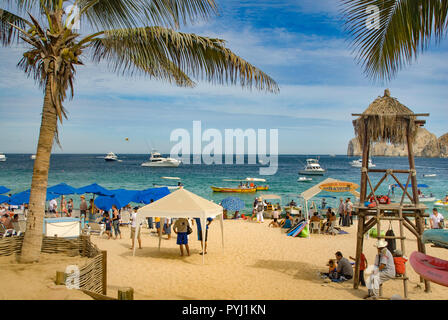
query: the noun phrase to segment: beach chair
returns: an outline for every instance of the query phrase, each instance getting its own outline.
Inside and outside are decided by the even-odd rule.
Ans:
[[[318,231],[316,232],[320,234],[320,222],[318,221],[311,221],[310,224],[311,233],[312,233],[316,230]]]
[[[105,230],[105,226],[104,224],[100,224],[96,222],[90,222],[86,225],[88,225],[87,234],[89,235],[92,233],[98,233],[100,237],[101,237]]]
[[[10,237],[11,236],[16,235],[16,231],[13,229],[7,229],[1,222],[0,225],[0,238]]]

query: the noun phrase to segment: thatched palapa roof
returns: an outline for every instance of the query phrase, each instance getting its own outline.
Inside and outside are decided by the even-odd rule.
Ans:
[[[362,114],[353,114],[359,116],[353,123],[356,135],[361,145],[364,139],[366,125],[369,142],[389,142],[393,144],[401,144],[406,142],[407,129],[409,128],[411,141],[414,140],[418,127],[423,122],[417,121],[417,114],[402,104],[395,98],[391,97],[389,89],[386,89],[383,96],[374,100]]]

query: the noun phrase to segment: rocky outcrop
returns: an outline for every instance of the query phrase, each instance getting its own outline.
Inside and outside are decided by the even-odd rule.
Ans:
[[[440,156],[446,158],[448,158],[448,133],[446,134],[445,134],[438,139],[439,146],[440,152]]]
[[[438,139],[436,135],[433,134],[424,128],[419,128],[413,145],[415,156],[420,157],[439,157],[444,154],[448,154],[448,134],[445,135]],[[371,152],[371,156],[407,156],[407,149],[405,145],[395,145],[383,143],[376,143],[372,145]],[[355,138],[349,142],[347,153],[348,156],[361,156],[362,152],[361,147],[357,139]]]

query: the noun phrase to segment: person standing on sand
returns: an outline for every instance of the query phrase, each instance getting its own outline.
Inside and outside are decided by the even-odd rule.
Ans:
[[[134,206],[133,211],[131,214],[131,234],[130,236],[132,240],[132,247],[129,249],[133,250],[134,248],[134,241],[137,224],[137,212],[139,208],[140,207],[135,207]],[[142,249],[140,232],[141,228],[141,226],[140,224],[137,236],[137,238],[139,245],[139,249]]]
[[[85,196],[83,195],[80,196],[81,201],[80,206],[80,218],[84,217],[84,219],[86,219],[87,211],[87,204],[85,200]]]
[[[171,238],[171,218],[167,217],[166,216],[163,228],[164,234],[168,235],[167,236],[167,240],[170,240]]]
[[[74,206],[73,204],[73,200],[71,197],[67,205],[67,216],[70,217],[73,211]]]
[[[213,220],[212,218],[207,218],[205,237],[205,241],[202,240],[202,233],[201,220],[198,218],[193,219],[196,221],[197,229],[198,241],[201,241],[201,253],[200,253],[202,256],[202,252],[203,250],[204,254],[207,254],[207,243],[209,226]]]
[[[264,220],[263,216],[265,203],[262,199],[263,198],[259,197],[258,200],[256,207],[257,222],[260,223],[264,222]]]
[[[185,218],[179,218],[174,224],[173,229],[174,231],[177,235],[177,242],[176,242],[180,247],[180,256],[184,256],[183,250],[183,246],[184,244],[187,252],[187,255],[190,256],[188,241],[187,231],[189,224],[188,220]]]
[[[349,226],[353,225],[353,214],[352,216],[353,210],[353,203],[352,203],[350,198],[347,198],[347,205],[346,203],[347,211],[347,226]]]
[[[364,254],[362,252],[361,254],[360,260],[360,264],[359,271],[360,269],[359,278],[359,282],[361,286],[366,287],[365,279],[364,276],[364,272],[367,267],[368,267],[368,263],[366,258]],[[350,256],[349,258],[354,261],[356,261],[356,259]]]
[[[122,239],[121,232],[119,224],[120,219],[120,215],[116,206],[117,205],[112,205],[112,223],[114,230],[115,238],[113,239],[117,239],[118,234],[120,235],[120,239]]]
[[[440,213],[439,215],[437,208],[433,208],[433,212],[430,216],[430,225],[431,229],[443,229],[444,227],[444,222],[443,217]]]

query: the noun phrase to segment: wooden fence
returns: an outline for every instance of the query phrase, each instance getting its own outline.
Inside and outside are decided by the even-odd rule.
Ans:
[[[106,295],[107,289],[107,252],[99,250],[97,246],[91,243],[89,236],[81,236],[75,239],[67,239],[55,237],[43,237],[41,252],[50,254],[57,253],[63,253],[72,256],[78,255],[89,258],[87,263],[83,266],[79,268],[80,275],[79,282],[80,289],[100,294]],[[9,237],[0,239],[0,256],[8,256],[14,254],[20,255],[23,239],[22,235],[17,237]]]

